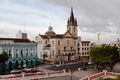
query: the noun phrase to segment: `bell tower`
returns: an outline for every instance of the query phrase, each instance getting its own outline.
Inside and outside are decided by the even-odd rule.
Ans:
[[[69,19],[68,17],[67,26],[67,30],[74,36],[72,37],[77,37],[77,21],[74,16],[73,9],[71,6],[71,11]]]

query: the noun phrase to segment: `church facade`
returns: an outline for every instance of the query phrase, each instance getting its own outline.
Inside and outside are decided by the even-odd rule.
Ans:
[[[36,36],[37,50],[37,57],[40,59],[42,59],[54,62],[56,61],[63,62],[69,62],[79,60],[83,58],[86,60],[90,59],[89,58],[90,42],[91,41],[81,41],[81,39],[78,35],[78,29],[77,20],[74,16],[73,9],[71,6],[71,11],[70,16],[67,22],[67,31],[63,34],[57,34],[54,32],[52,27],[50,25],[47,32],[43,35],[39,34],[40,35]],[[84,48],[82,48],[82,44],[84,44],[85,42],[86,46],[86,52],[85,51],[85,50],[81,50]],[[85,53],[87,54],[83,55],[83,53]]]

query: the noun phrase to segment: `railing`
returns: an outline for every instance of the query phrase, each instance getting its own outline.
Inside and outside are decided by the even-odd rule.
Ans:
[[[104,71],[90,76],[85,77],[81,79],[78,80],[94,80],[100,77],[110,76],[115,77],[119,75],[120,75],[119,73],[109,72],[106,71],[108,70],[102,70]]]
[[[60,76],[69,75],[69,73],[66,73],[65,70],[61,70],[63,71],[58,71],[46,72],[48,71],[41,73],[26,73],[22,72],[21,74],[14,74],[8,75],[0,76],[0,80],[8,80],[6,79],[10,80],[8,79],[15,79],[13,80],[24,78],[25,79],[29,79],[27,80],[31,79],[35,79],[38,78],[38,79],[42,78],[46,78],[51,77]]]

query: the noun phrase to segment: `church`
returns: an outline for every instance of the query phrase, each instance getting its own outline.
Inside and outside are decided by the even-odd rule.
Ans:
[[[53,31],[53,27],[51,26],[48,27],[48,31],[43,35],[39,34],[40,35],[36,36],[37,50],[37,55],[38,59],[41,59],[49,61],[54,63],[54,62],[58,61],[59,62],[69,62],[81,60],[89,60],[90,43],[90,41],[81,41],[81,37],[78,36],[78,29],[77,20],[74,16],[73,8],[71,7],[70,17],[68,18],[67,25],[67,30],[66,32],[62,34],[58,34]]]

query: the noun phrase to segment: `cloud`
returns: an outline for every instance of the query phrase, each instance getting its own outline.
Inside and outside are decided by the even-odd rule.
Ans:
[[[113,26],[118,30],[116,32],[119,32],[120,35],[120,32],[118,31],[120,29],[119,25],[120,27],[120,4],[119,6],[120,0],[74,0],[76,1],[72,0],[59,0],[61,1],[55,0],[42,0],[45,1],[50,4],[55,5],[63,6],[69,8],[71,7],[69,6],[73,6],[74,8],[74,12],[77,14],[78,24],[80,28],[84,28],[84,27],[88,28],[89,33],[90,32],[102,31],[106,31],[104,32],[109,31],[105,29],[108,29],[109,22],[107,21],[110,19],[112,23],[113,23],[117,26]],[[94,30],[95,31],[90,31],[91,29],[89,28],[93,28]],[[110,29],[109,32],[112,32]]]
[[[29,39],[33,39],[33,36],[35,39],[35,36],[39,35],[37,34],[41,34],[45,33],[44,30],[48,30],[44,27],[40,27],[42,28],[36,27],[36,28],[28,26],[26,26],[26,27],[14,24],[2,22],[0,22],[0,29],[1,29],[0,33],[0,37],[7,37],[5,36],[10,37],[16,38],[14,37],[16,37],[16,33],[20,30],[23,32],[29,33],[28,34],[29,38],[28,36]]]
[[[73,6],[74,12],[74,14],[78,21],[79,33],[83,40],[90,40],[94,42],[97,42],[97,34],[103,32],[101,33],[106,33],[107,37],[106,35],[101,41],[102,42],[107,42],[111,40],[117,39],[119,37],[118,35],[120,34],[119,29],[120,31],[120,14],[120,4],[119,6],[120,1],[118,0],[58,0],[19,0],[21,1],[15,0],[0,0],[0,32],[0,37],[3,36],[8,36],[6,33],[10,34],[9,35],[9,37],[14,37],[18,30],[20,30],[24,31],[24,26],[26,27],[26,31],[29,35],[29,38],[32,39],[40,33],[40,34],[44,34],[48,29],[47,29],[49,25],[51,25],[56,33],[60,33],[60,34],[65,32],[67,27],[66,26],[67,20],[70,14],[70,7]],[[10,30],[6,30],[6,28],[8,29]],[[5,26],[3,27],[1,27],[1,26]]]

